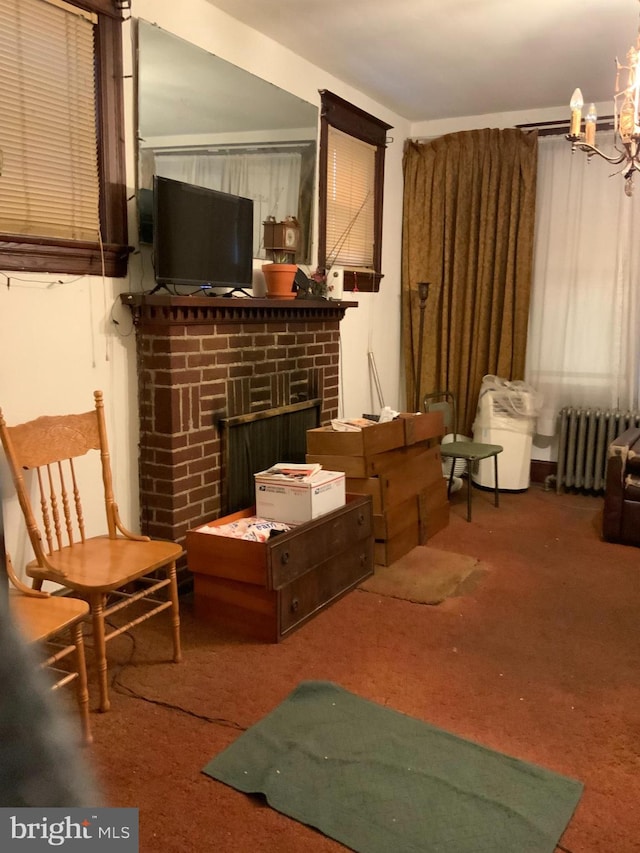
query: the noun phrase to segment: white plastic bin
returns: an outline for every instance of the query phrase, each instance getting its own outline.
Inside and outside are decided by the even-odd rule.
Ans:
[[[500,491],[525,491],[530,483],[531,449],[540,397],[532,388],[528,392],[523,384],[512,383],[492,377],[485,377],[489,382],[481,389],[476,420],[473,427],[473,436],[475,441],[503,446],[503,452],[498,455],[498,483]],[[477,469],[472,475],[473,482],[482,487],[493,489],[495,485],[494,478],[494,458],[478,462]],[[497,389],[491,389],[490,385],[496,382],[504,384]],[[511,396],[512,404],[508,404]]]

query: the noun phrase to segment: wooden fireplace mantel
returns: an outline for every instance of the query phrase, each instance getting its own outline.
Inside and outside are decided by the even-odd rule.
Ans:
[[[130,307],[135,325],[140,327],[178,324],[182,325],[218,323],[236,323],[240,324],[291,321],[339,321],[343,319],[347,308],[358,306],[358,302],[336,301],[321,299],[301,299],[283,300],[247,297],[228,297],[149,295],[123,292],[120,297],[123,304]]]

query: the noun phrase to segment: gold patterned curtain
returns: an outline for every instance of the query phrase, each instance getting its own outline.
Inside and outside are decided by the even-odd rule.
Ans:
[[[403,161],[404,179],[402,286],[403,335],[408,409],[413,407],[416,396],[416,375],[420,376],[419,400],[428,391],[448,389],[456,394],[458,405],[458,430],[470,436],[483,376],[490,373],[508,379],[524,379],[524,373],[533,250],[537,157],[537,134],[516,129],[482,129],[451,134],[424,143],[408,140]],[[421,312],[417,282],[431,282],[425,309]],[[422,367],[417,364],[422,312],[424,316]]]

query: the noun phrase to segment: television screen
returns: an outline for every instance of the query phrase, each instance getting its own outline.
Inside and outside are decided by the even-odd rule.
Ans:
[[[154,183],[153,242],[155,277],[159,284],[174,284],[234,287],[252,284],[253,200],[163,177],[155,176]]]

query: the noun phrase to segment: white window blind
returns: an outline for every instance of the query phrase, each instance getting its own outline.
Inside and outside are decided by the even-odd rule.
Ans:
[[[374,266],[375,159],[376,147],[330,126],[328,132],[327,186],[326,243],[327,266],[337,265],[358,270],[364,269],[371,270]]]
[[[0,180],[0,231],[4,233],[65,239],[95,241],[99,234],[99,179],[97,154],[94,58],[94,16],[59,0],[0,0],[0,153],[2,161]]]

